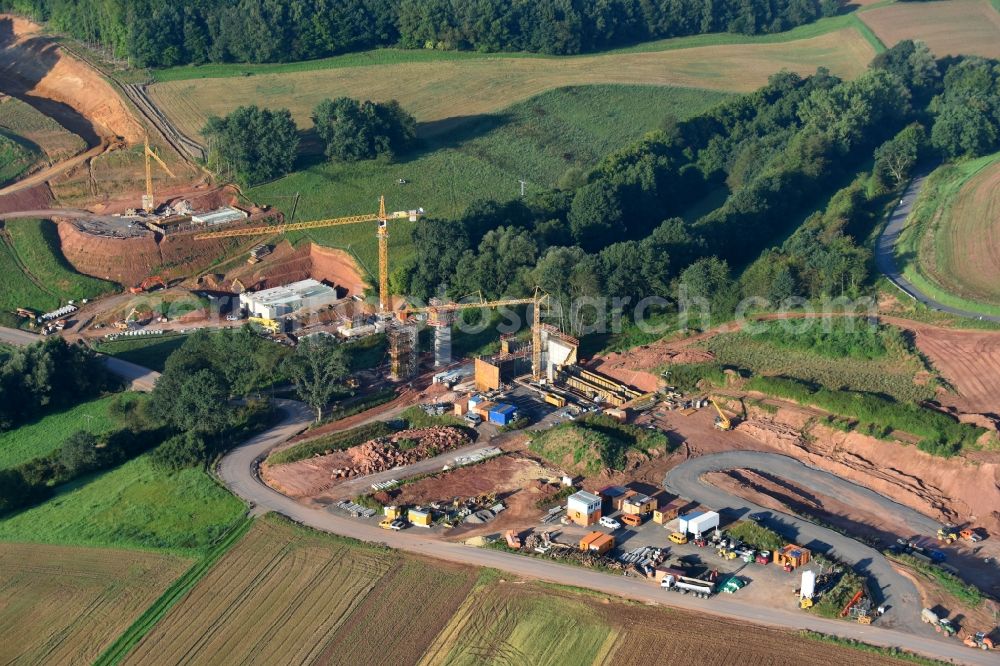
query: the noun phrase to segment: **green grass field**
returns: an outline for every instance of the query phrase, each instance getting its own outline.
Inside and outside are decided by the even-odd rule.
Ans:
[[[114,401],[119,399],[119,395],[110,395],[78,405],[66,411],[50,414],[37,421],[0,434],[0,469],[6,469],[45,455],[59,448],[63,441],[79,429],[97,434],[113,431],[120,422],[109,413],[109,408]]]
[[[766,334],[759,336],[746,332],[718,335],[702,345],[715,354],[716,362],[751,370],[757,374],[786,376],[836,389],[845,388],[853,390],[887,394],[900,401],[923,400],[934,396],[936,383],[919,358],[899,341],[891,341],[881,354],[850,353],[838,345],[818,343],[819,349],[806,348],[806,343],[818,337],[807,329],[802,335],[803,344],[768,338]],[[805,322],[799,321],[789,328],[805,326]],[[820,327],[818,320],[809,323],[809,327]],[[789,335],[793,342],[796,335]]]
[[[990,253],[993,235],[999,228],[994,215],[988,207],[997,205],[1000,200],[995,194],[995,184],[1000,176],[1000,153],[953,165],[944,165],[933,172],[926,182],[895,248],[897,262],[905,278],[930,297],[949,306],[987,315],[1000,315],[1000,292],[996,288],[995,278],[1000,270]]]
[[[0,132],[0,186],[14,181],[31,169],[39,161],[40,155],[24,144]]]
[[[55,309],[67,301],[94,297],[116,290],[113,283],[82,275],[74,271],[61,253],[57,231],[53,222],[41,220],[14,220],[7,222],[0,236],[0,271],[4,276],[4,287],[0,292],[0,310],[11,311],[18,307],[24,307],[42,311]]]
[[[157,371],[162,372],[167,358],[175,351],[182,346],[188,336],[177,334],[152,337],[129,338],[112,341],[100,341],[93,345],[96,351],[128,361]]]
[[[566,88],[550,91],[497,113],[470,120],[450,134],[426,139],[423,147],[393,163],[370,161],[352,164],[318,164],[247,192],[252,199],[287,208],[290,194],[300,193],[297,218],[304,220],[376,211],[378,194],[385,193],[389,210],[423,207],[430,216],[457,216],[475,199],[509,200],[519,195],[519,179],[528,180],[528,191],[551,188],[569,168],[591,169],[603,155],[659,127],[670,117],[682,119],[698,114],[727,98],[723,92],[671,87],[598,85]],[[318,243],[350,250],[366,270],[375,274],[377,266],[374,226],[353,225],[289,234],[292,242],[307,238]],[[404,220],[391,226],[390,252],[394,259],[410,254],[409,238],[414,224]],[[395,184],[401,178],[408,182],[404,185]]]
[[[17,513],[0,521],[0,540],[156,550],[184,556],[200,556],[207,552],[211,545],[239,521],[245,510],[243,503],[230,494],[201,469],[191,468],[170,474],[152,466],[148,453],[115,469],[68,484],[54,497],[40,505]]]

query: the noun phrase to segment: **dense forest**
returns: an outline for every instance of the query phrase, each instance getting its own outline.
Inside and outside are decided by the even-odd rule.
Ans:
[[[385,46],[489,51],[526,51],[553,54],[573,54],[660,38],[716,32],[753,34],[779,32],[839,12],[841,0],[197,0],[181,3],[164,0],[0,0],[0,9],[47,21],[56,29],[107,48],[141,66],[161,67],[212,62],[275,62],[296,61]]]
[[[871,254],[867,242],[887,203],[921,159],[948,159],[1000,150],[1000,64],[979,58],[935,59],[923,44],[903,42],[877,57],[863,76],[844,82],[822,70],[808,77],[779,72],[760,90],[728,101],[700,116],[672,124],[605,158],[578,186],[505,203],[489,201],[473,204],[460,219],[417,226],[414,258],[394,272],[395,292],[426,299],[444,286],[451,297],[480,292],[490,298],[528,294],[536,284],[567,305],[575,297],[638,298],[657,295],[676,307],[679,292],[710,302],[717,315],[729,314],[741,298],[755,297],[773,306],[792,296],[816,299],[860,296],[870,289]],[[694,204],[721,190],[728,195],[721,206],[699,217],[681,218]],[[562,324],[578,331],[583,321],[566,319]]]

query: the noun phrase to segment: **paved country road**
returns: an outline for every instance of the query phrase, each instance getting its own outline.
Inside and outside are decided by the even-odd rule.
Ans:
[[[133,390],[147,392],[152,391],[160,373],[127,361],[113,357],[99,354],[109,371],[125,380]],[[17,329],[0,327],[0,342],[18,346],[27,346],[43,340],[42,336]]]
[[[705,600],[661,591],[648,581],[607,574],[559,563],[428,538],[417,528],[396,532],[383,530],[368,522],[356,520],[321,509],[304,506],[264,485],[257,476],[257,465],[270,450],[307,426],[313,416],[301,404],[293,401],[275,401],[286,415],[283,421],[271,429],[252,438],[225,456],[217,468],[218,476],[234,493],[250,503],[256,513],[273,511],[312,528],[365,541],[385,544],[390,547],[467,565],[493,567],[523,577],[588,588],[609,594],[716,615],[736,620],[794,630],[807,629],[851,638],[878,645],[900,647],[938,658],[960,663],[989,665],[997,663],[993,655],[965,647],[959,641],[942,639],[922,626],[918,635],[875,625],[868,626],[816,617],[808,613],[763,607],[740,601],[738,597],[722,595]]]
[[[912,180],[905,191],[900,202],[891,212],[888,223],[876,242],[875,253],[876,268],[907,295],[933,309],[963,317],[1000,322],[1000,316],[988,315],[952,307],[939,302],[922,292],[904,277],[898,268],[895,252],[895,246],[927,177],[927,174],[920,174]]]
[[[712,485],[702,478],[706,473],[736,469],[752,469],[765,472],[807,488],[819,494],[837,498],[849,504],[856,499],[901,519],[919,533],[934,534],[939,525],[915,511],[891,501],[868,489],[821,470],[810,467],[788,456],[750,451],[732,451],[692,458],[670,470],[665,477],[664,486],[671,493],[693,500],[710,507],[722,507],[719,512],[729,518],[745,518],[752,513],[764,514],[762,523],[793,542],[847,563],[876,581],[871,590],[878,603],[887,603],[891,609],[879,622],[917,633],[923,632],[926,627],[920,620],[921,601],[917,589],[909,579],[897,572],[880,552],[858,541],[795,516],[767,509]]]

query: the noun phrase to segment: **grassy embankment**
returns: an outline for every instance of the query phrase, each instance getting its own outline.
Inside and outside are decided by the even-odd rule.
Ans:
[[[659,448],[664,452],[669,451],[670,443],[664,433],[624,424],[608,416],[592,414],[575,421],[561,423],[547,430],[531,433],[530,450],[552,464],[561,466],[568,471],[588,476],[595,476],[605,469],[620,470],[624,468],[626,457],[632,451],[643,453]]]
[[[984,245],[984,239],[989,238],[997,217],[987,209],[991,197],[996,207],[995,183],[1000,165],[1000,153],[957,164],[940,166],[928,178],[907,224],[896,245],[896,259],[905,278],[930,297],[946,305],[976,313],[1000,316],[1000,291],[996,290],[997,266],[971,261],[969,256]]]
[[[113,283],[79,274],[67,262],[60,249],[58,235],[54,224],[47,220],[9,220],[0,236],[0,272],[4,277],[4,288],[0,290],[0,311],[8,313],[20,306],[45,312],[56,308],[70,300],[77,300],[94,297],[116,290]]]
[[[113,415],[110,409],[113,403],[120,399],[121,395],[111,395],[80,404],[63,412],[49,414],[37,421],[0,434],[0,469],[11,468],[33,459],[44,456],[59,448],[63,441],[79,429],[98,435],[111,432],[121,426],[121,420]]]
[[[251,199],[273,203],[280,207],[290,205],[289,194],[301,193],[297,218],[308,219],[376,211],[378,194],[385,193],[390,210],[424,207],[431,217],[457,216],[475,199],[509,200],[518,196],[521,177],[529,181],[529,191],[553,187],[567,171],[591,169],[606,153],[640,138],[645,132],[658,128],[670,117],[687,118],[715,105],[727,96],[721,93],[703,90],[647,86],[585,86],[550,91],[500,111],[457,120],[452,132],[426,137],[418,148],[390,163],[379,160],[348,164],[314,163],[280,180],[248,190]],[[305,239],[351,251],[368,274],[378,274],[374,228],[364,224],[289,234],[293,243]],[[412,253],[410,237],[415,224],[432,224],[432,220],[414,223],[404,220],[393,224],[390,248],[392,261],[400,261]],[[407,181],[405,185],[395,185],[399,178]]]

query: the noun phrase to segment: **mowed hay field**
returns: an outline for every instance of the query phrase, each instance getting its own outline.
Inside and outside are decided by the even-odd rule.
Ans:
[[[183,131],[196,138],[210,115],[224,115],[242,104],[289,108],[300,126],[309,127],[311,110],[324,98],[344,96],[381,101],[396,99],[421,122],[424,137],[449,130],[458,119],[492,112],[551,89],[567,86],[597,84],[647,84],[680,86],[727,91],[750,91],[764,84],[770,75],[783,69],[810,74],[823,65],[839,76],[852,77],[862,72],[875,53],[873,47],[852,27],[807,39],[780,43],[715,45],[673,50],[555,58],[518,58],[498,57],[426,62],[412,62],[231,78],[221,81],[206,79],[155,83],[149,90],[155,102]]]
[[[270,515],[256,522],[251,531],[231,549],[179,604],[168,613],[124,660],[128,664],[173,664],[184,662],[223,664],[267,663],[271,664],[335,663],[340,664],[403,664],[415,662],[466,597],[477,579],[473,569],[433,565],[386,550],[309,531]]]
[[[888,48],[905,39],[923,40],[937,57],[952,55],[978,55],[991,58],[1000,58],[1000,13],[986,0],[937,0],[933,2],[898,2],[864,12],[858,15],[876,34]]]
[[[827,660],[841,664],[895,664],[895,660],[819,642],[799,635],[702,616],[645,606],[540,583],[505,580],[498,571],[447,564],[315,532],[270,514],[257,520],[252,528],[152,629],[124,660],[126,664],[210,663],[215,664],[410,664],[585,665],[611,663],[636,664],[690,663],[692,653],[707,666],[738,663],[798,666]]]
[[[737,664],[799,665],[826,662],[842,664],[896,664],[895,660],[818,642],[801,636],[762,627],[742,625],[709,616],[640,605],[538,583],[517,584],[497,581],[477,589],[438,637],[420,662],[421,666],[497,664],[529,664],[541,666],[583,666],[602,664],[627,664],[631,666],[699,663],[707,666]]]
[[[167,555],[114,550],[32,544],[0,543],[0,664],[89,664],[131,624],[190,564],[188,560]]]
[[[934,230],[933,239],[926,237],[921,249],[921,258],[934,251],[933,274],[947,290],[953,289],[965,297],[982,300],[1000,306],[1000,159],[995,159],[964,183],[950,208],[943,210]]]

